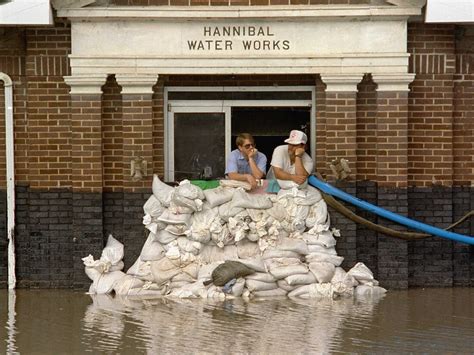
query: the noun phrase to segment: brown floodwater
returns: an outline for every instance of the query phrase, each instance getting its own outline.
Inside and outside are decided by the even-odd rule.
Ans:
[[[125,298],[106,296],[93,296],[78,292],[63,290],[18,290],[14,292],[0,289],[0,353],[41,354],[64,354],[103,353],[109,354],[214,353],[274,354],[317,353],[474,353],[474,288],[454,288],[450,289],[414,289],[406,291],[390,291],[381,299],[296,300],[282,299],[216,301]]]

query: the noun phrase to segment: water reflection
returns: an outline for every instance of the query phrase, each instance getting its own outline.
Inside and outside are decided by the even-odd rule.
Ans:
[[[211,300],[150,299],[113,297],[105,295],[91,295],[92,303],[86,310],[84,318],[84,340],[89,347],[96,343],[97,336],[102,337],[99,350],[104,351],[133,346],[149,353],[166,352],[182,352],[186,353],[199,351],[221,353],[224,349],[233,353],[290,353],[294,351],[296,343],[300,352],[326,353],[335,347],[335,339],[340,338],[340,328],[348,318],[355,326],[361,328],[367,325],[379,300],[354,301],[353,299],[298,301],[283,299],[270,299],[247,302],[240,299],[219,302]],[[127,337],[127,342],[122,341]]]
[[[389,291],[383,299],[296,300],[282,299],[253,300],[248,303],[240,299],[221,302],[209,300],[180,300],[112,297],[106,295],[90,296],[83,293],[64,290],[20,290],[10,293],[6,290],[0,290],[0,353],[15,354],[73,354],[96,353],[136,354],[179,353],[249,353],[253,354],[314,353],[474,353],[474,288],[454,289],[423,289],[404,291]]]

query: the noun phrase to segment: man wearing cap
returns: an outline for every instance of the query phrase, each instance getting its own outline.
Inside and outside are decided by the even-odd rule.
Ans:
[[[297,130],[292,130],[288,139],[284,141],[289,145],[282,145],[275,148],[273,154],[271,164],[275,178],[278,180],[292,181],[299,186],[305,183],[309,175],[313,170],[313,161],[309,155],[305,151],[307,140],[307,136],[304,132]],[[283,184],[279,182],[280,186]]]
[[[267,159],[263,153],[257,151],[254,139],[252,135],[248,133],[242,133],[237,136],[236,141],[237,148],[231,152],[228,159],[225,173],[229,179],[247,182],[251,185],[252,189],[257,186],[257,179],[261,179],[265,176]]]

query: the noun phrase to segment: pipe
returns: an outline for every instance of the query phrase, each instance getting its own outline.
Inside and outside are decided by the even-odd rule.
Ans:
[[[8,289],[14,289],[16,285],[15,266],[15,248],[14,243],[15,221],[15,190],[14,167],[14,141],[13,108],[13,84],[11,78],[6,74],[0,71],[0,80],[4,82],[5,98],[5,111],[6,133],[6,161],[7,183],[7,220],[8,242]]]
[[[470,236],[467,236],[451,232],[435,227],[413,220],[386,210],[354,197],[318,179],[313,175],[311,175],[308,180],[309,184],[321,190],[325,193],[331,195],[347,202],[360,208],[367,210],[380,216],[413,229],[422,231],[426,233],[466,244],[474,245],[474,238]]]

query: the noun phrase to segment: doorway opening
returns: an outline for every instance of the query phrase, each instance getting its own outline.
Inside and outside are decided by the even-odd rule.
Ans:
[[[254,136],[258,149],[267,156],[267,172],[270,165],[273,151],[276,146],[283,145],[291,130],[297,129],[305,132],[309,138],[307,149],[309,154],[314,158],[315,146],[315,87],[165,87],[165,105],[167,109],[165,121],[165,181],[206,178],[211,179],[224,177],[226,161],[231,151],[236,148],[235,141],[237,134],[247,132]]]

